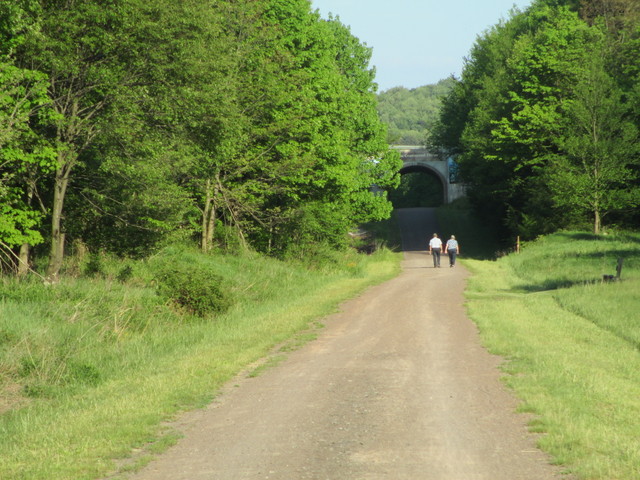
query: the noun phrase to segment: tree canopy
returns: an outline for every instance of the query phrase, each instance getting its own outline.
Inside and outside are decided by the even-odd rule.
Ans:
[[[61,268],[65,247],[77,242],[127,255],[142,255],[174,237],[197,239],[204,251],[235,245],[280,255],[296,255],[313,242],[342,246],[350,229],[363,222],[387,217],[392,209],[384,191],[398,184],[399,156],[386,142],[386,128],[377,116],[374,71],[369,67],[370,51],[337,18],[321,19],[308,0],[278,0],[201,2],[194,0],[73,0],[0,0],[0,145],[1,249],[12,249],[36,246],[41,254],[48,248],[48,274],[54,281]]]
[[[636,206],[640,192],[638,133],[640,118],[638,54],[640,34],[640,7],[637,2],[624,0],[585,0],[579,1],[537,0],[525,11],[514,11],[510,19],[495,26],[478,39],[466,61],[462,74],[444,100],[440,117],[431,134],[431,144],[457,156],[462,179],[468,186],[468,195],[480,215],[507,234],[529,238],[561,228],[589,226],[598,234],[605,223],[625,226],[637,226]]]

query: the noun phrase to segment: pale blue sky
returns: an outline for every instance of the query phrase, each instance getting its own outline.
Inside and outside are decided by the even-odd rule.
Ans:
[[[311,0],[313,10],[318,9],[322,17],[326,18],[329,13],[339,16],[342,23],[349,26],[353,35],[373,49],[371,64],[376,67],[376,81],[381,92],[396,86],[403,86],[410,89],[435,83],[453,74],[459,76],[463,66],[463,60],[469,53],[478,36],[502,19],[508,19],[511,8],[515,6],[523,10],[531,4],[531,0]]]

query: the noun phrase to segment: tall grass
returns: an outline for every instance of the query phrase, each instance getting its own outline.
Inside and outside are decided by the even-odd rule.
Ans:
[[[39,283],[2,279],[0,293],[0,479],[95,479],[118,469],[116,459],[128,457],[133,448],[146,448],[151,444],[170,443],[174,433],[163,430],[162,423],[180,411],[208,403],[222,385],[248,365],[268,354],[273,348],[313,325],[316,319],[332,311],[343,300],[398,273],[399,257],[384,250],[372,255],[345,254],[324,266],[311,270],[300,264],[286,263],[257,256],[202,255],[193,250],[173,248],[144,262],[130,263],[104,259],[98,268],[94,265],[90,277],[65,278],[60,285],[45,286]],[[184,264],[209,271],[225,279],[234,303],[225,314],[193,315],[155,293],[156,272],[168,264]]]
[[[505,357],[505,380],[522,400],[521,410],[535,414],[530,428],[541,433],[540,446],[551,454],[554,459],[580,478],[610,480],[640,478],[640,341],[640,234],[626,234],[595,236],[578,232],[565,232],[546,237],[526,245],[521,253],[508,255],[495,262],[468,260],[464,263],[473,273],[468,284],[468,312],[480,329],[482,337],[492,352]],[[608,283],[601,281],[604,274],[614,274],[618,257],[625,258],[621,281]]]

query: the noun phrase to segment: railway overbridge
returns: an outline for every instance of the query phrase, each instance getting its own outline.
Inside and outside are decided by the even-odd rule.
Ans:
[[[427,150],[425,147],[412,145],[397,145],[392,147],[400,152],[403,163],[400,172],[402,174],[416,172],[425,172],[431,174],[439,180],[443,188],[443,203],[447,204],[465,195],[464,186],[457,181],[457,171],[455,161],[451,158],[444,158]]]

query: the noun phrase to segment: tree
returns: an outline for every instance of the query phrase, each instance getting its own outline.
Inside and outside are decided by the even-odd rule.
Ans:
[[[640,204],[640,187],[632,182],[637,174],[630,166],[640,164],[638,129],[629,119],[629,107],[625,102],[623,94],[606,70],[601,51],[595,51],[591,56],[591,60],[575,90],[574,98],[567,100],[567,115],[563,123],[563,135],[556,140],[561,153],[555,157],[553,168],[547,172],[554,202],[561,208],[566,208],[579,215],[590,212],[594,234],[600,233],[605,215],[617,211],[630,210]]]
[[[148,2],[141,0],[20,0],[38,7],[25,12],[40,32],[30,32],[15,47],[16,64],[24,70],[28,64],[47,78],[48,109],[56,123],[38,126],[37,135],[54,146],[56,170],[43,198],[51,219],[49,276],[54,282],[60,270],[66,237],[89,242],[91,248],[108,248],[125,254],[140,254],[173,232],[199,237],[202,250],[211,250],[220,225],[233,228],[241,240],[263,250],[282,254],[296,242],[296,230],[302,225],[311,238],[338,245],[352,226],[361,221],[388,216],[391,206],[385,195],[372,193],[372,185],[389,188],[397,182],[400,159],[397,152],[389,152],[384,127],[377,117],[373,70],[368,67],[370,52],[338,20],[323,21],[306,0],[223,1],[204,4],[198,0]]]
[[[504,233],[532,237],[558,228],[562,223],[563,212],[554,212],[544,175],[550,157],[558,153],[556,140],[562,133],[563,101],[570,96],[579,75],[581,66],[588,57],[588,46],[602,36],[598,30],[590,27],[567,7],[546,5],[539,1],[523,13],[514,14],[508,22],[496,26],[476,43],[465,66],[460,85],[454,88],[453,94],[445,103],[436,141],[452,150],[459,152],[460,173],[468,188],[469,197],[487,221],[494,221],[506,228]]]
[[[442,149],[448,155],[456,155],[461,179],[467,186],[467,193],[478,214],[495,228],[504,231],[510,212],[520,199],[516,197],[522,190],[522,185],[514,184],[514,171],[519,163],[528,157],[519,147],[509,150],[503,147],[500,152],[494,136],[499,121],[512,115],[514,104],[508,92],[514,88],[513,78],[509,70],[509,62],[519,38],[533,30],[526,14],[514,11],[511,19],[495,26],[478,39],[465,63],[461,78],[457,80],[448,96],[444,99],[439,121],[433,129],[430,142],[433,147]]]
[[[235,215],[258,249],[280,255],[296,245],[318,242],[335,246],[343,243],[348,229],[363,220],[388,216],[392,207],[384,194],[377,195],[371,191],[374,183],[384,187],[395,184],[399,167],[399,156],[387,147],[384,128],[377,116],[372,70],[368,66],[371,50],[363,46],[338,19],[320,20],[319,14],[310,12],[307,0],[270,1],[258,18],[261,27],[271,32],[267,55],[263,49],[259,57],[272,60],[264,63],[255,62],[242,75],[250,84],[238,83],[244,87],[237,95],[239,103],[250,116],[246,117],[250,127],[242,138],[248,141],[236,164],[242,166],[241,156],[248,159],[236,179],[224,188],[240,215]]]
[[[506,95],[509,100],[509,111],[500,118],[495,120],[491,143],[494,157],[505,163],[510,171],[508,192],[506,197],[507,211],[506,219],[509,230],[527,238],[553,231],[565,223],[564,212],[560,210],[551,215],[553,207],[544,178],[549,158],[557,153],[556,139],[562,135],[561,125],[564,117],[563,101],[570,97],[584,63],[589,56],[590,46],[603,37],[598,30],[590,27],[567,7],[532,7],[526,15],[529,24],[535,25],[535,29],[519,34],[507,63],[507,73],[510,79]]]
[[[607,31],[615,35],[627,29],[629,25],[637,24],[640,20],[640,4],[635,0],[582,0],[580,6],[580,13],[581,17],[591,24],[597,23],[601,23]]]
[[[10,64],[0,62],[0,87],[3,92],[0,99],[0,245],[7,247],[23,246],[20,265],[22,274],[28,262],[27,255],[28,245],[35,245],[44,241],[38,230],[41,214],[34,206],[34,198],[37,193],[37,182],[40,176],[53,168],[55,156],[53,148],[33,131],[34,125],[47,123],[47,119],[40,115],[42,106],[48,103],[46,92],[46,77],[36,72],[20,69]]]
[[[64,254],[65,233],[62,221],[66,194],[74,171],[82,162],[82,156],[91,146],[100,130],[100,119],[118,93],[136,80],[134,69],[126,67],[120,60],[129,47],[130,9],[133,3],[123,0],[114,2],[82,0],[72,2],[40,0],[38,9],[32,10],[33,22],[39,25],[38,32],[29,32],[15,49],[16,64],[22,68],[27,66],[48,75],[48,94],[56,120],[54,128],[42,130],[42,134],[48,138],[56,147],[57,165],[52,186],[50,256],[47,274],[51,281],[57,281]]]
[[[387,125],[388,131],[387,141],[394,144],[415,145],[421,145],[425,143],[425,139],[437,117],[443,99],[451,89],[455,81],[452,77],[442,80],[435,84],[422,86],[414,89],[407,89],[403,87],[396,87],[378,94],[378,110],[381,120]]]
[[[39,198],[38,185],[40,178],[55,168],[55,152],[51,144],[38,134],[37,130],[49,126],[53,119],[48,113],[47,78],[45,74],[15,65],[13,57],[16,49],[24,39],[26,32],[37,30],[27,15],[37,7],[36,2],[22,1],[9,4],[5,2],[0,3],[0,53],[2,57],[0,63],[0,249],[11,256],[9,263],[14,264],[15,255],[12,249],[19,246],[18,273],[23,275],[28,269],[30,247],[44,241],[39,229],[44,209],[35,204]]]
[[[432,135],[432,142],[450,153],[458,154],[461,175],[472,203],[487,222],[496,221],[506,227],[504,234],[531,237],[552,231],[584,216],[585,204],[577,205],[594,195],[589,201],[595,218],[602,215],[595,212],[596,203],[608,213],[630,211],[636,203],[634,191],[640,182],[637,154],[633,149],[634,128],[640,123],[638,95],[638,37],[637,2],[622,0],[537,0],[524,12],[513,15],[507,22],[498,25],[479,38],[465,64],[461,78],[444,102],[439,121]],[[603,104],[597,105],[593,81],[605,71],[610,76],[599,85]],[[596,51],[601,63],[598,68],[587,68]],[[590,134],[585,133],[587,123],[591,126]],[[618,200],[604,200],[609,194]]]
[[[241,109],[236,96],[237,64],[247,56],[236,34],[246,35],[245,31],[232,25],[251,13],[232,2],[218,2],[204,5],[198,1],[158,1],[151,4],[141,3],[136,10],[137,28],[130,33],[132,47],[128,54],[127,64],[145,66],[137,73],[138,81],[115,99],[112,107],[107,111],[99,151],[93,150],[91,181],[84,186],[84,194],[91,196],[107,215],[98,214],[82,225],[80,235],[92,235],[98,243],[107,241],[121,252],[140,253],[154,247],[165,235],[181,231],[185,236],[199,235],[203,250],[210,250],[215,222],[215,180],[222,165],[234,161],[228,146],[243,143]],[[107,235],[115,226],[119,230],[116,246]]]

